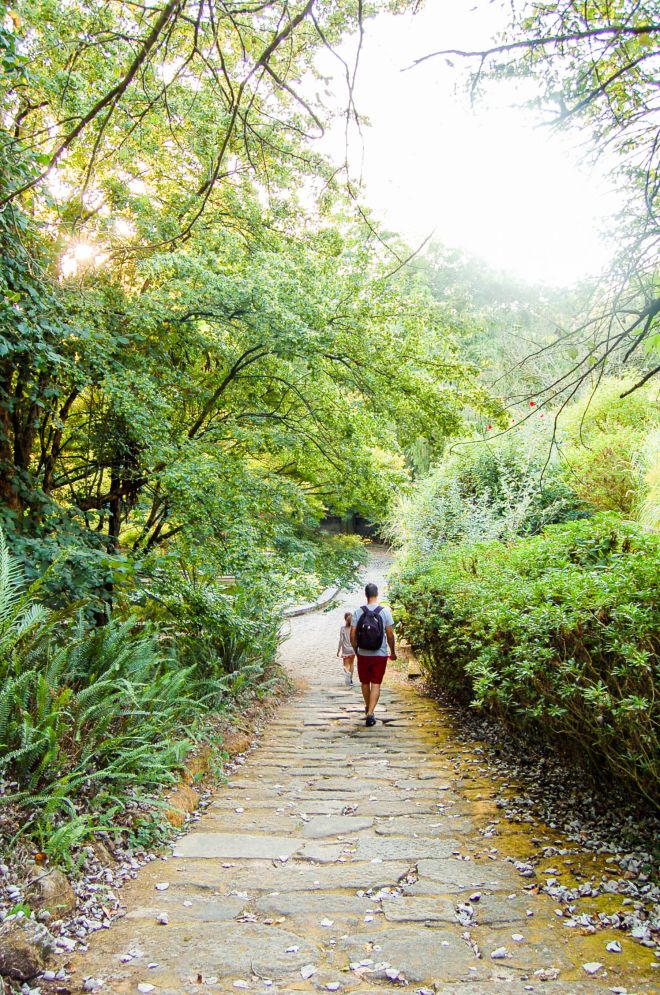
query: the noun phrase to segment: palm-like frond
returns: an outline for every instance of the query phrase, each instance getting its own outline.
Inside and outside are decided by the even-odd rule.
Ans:
[[[10,552],[2,529],[0,529],[0,673],[2,673],[3,665],[17,650],[21,643],[27,644],[28,637],[39,634],[47,628],[50,617],[49,611],[35,600],[35,586],[28,587],[20,563]]]

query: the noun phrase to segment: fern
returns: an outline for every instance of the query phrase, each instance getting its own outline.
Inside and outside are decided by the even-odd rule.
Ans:
[[[27,587],[18,561],[10,554],[3,531],[0,528],[0,678],[4,676],[16,664],[20,664],[21,653],[28,653],[28,637],[38,638],[46,632],[49,618],[48,610],[34,601],[34,587]]]
[[[161,803],[148,793],[172,782],[194,740],[202,736],[204,714],[248,693],[248,683],[260,677],[263,668],[246,651],[241,639],[226,632],[211,645],[200,639],[182,667],[174,656],[163,654],[156,632],[143,627],[138,632],[135,618],[111,619],[101,628],[92,628],[81,614],[58,615],[47,610],[35,599],[40,582],[29,588],[0,531],[0,770],[19,784],[14,794],[0,796],[0,806],[20,806],[23,831],[54,859],[69,861],[68,854],[97,829],[90,818],[78,815],[80,807],[93,808],[99,824],[107,825],[138,800],[155,811]],[[148,819],[149,832],[157,832],[157,819]]]

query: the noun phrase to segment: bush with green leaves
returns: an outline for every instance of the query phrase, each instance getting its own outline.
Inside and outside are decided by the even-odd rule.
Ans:
[[[0,780],[5,784],[0,795],[0,811],[19,808],[23,813],[19,831],[38,839],[61,859],[69,843],[104,825],[140,799],[153,807],[156,790],[173,781],[191,747],[204,735],[204,716],[227,708],[238,689],[246,699],[245,671],[231,675],[218,669],[203,672],[196,660],[185,667],[157,631],[132,618],[94,627],[81,615],[76,620],[47,610],[37,601],[38,585],[28,586],[18,561],[11,554],[0,531]]]
[[[427,555],[449,543],[490,539],[503,539],[522,534],[535,534],[545,525],[585,515],[583,503],[560,475],[558,463],[553,460],[545,467],[551,445],[551,430],[549,424],[529,424],[524,431],[504,435],[487,443],[480,441],[459,444],[409,493],[404,495],[392,506],[387,527],[389,537],[414,557]]]
[[[466,544],[435,553],[424,562],[402,566],[391,595],[405,635],[420,656],[431,679],[454,696],[497,718],[514,732],[555,747],[564,755],[569,754],[656,804],[660,804],[660,587],[660,538],[607,513],[585,520],[550,526],[537,536],[510,541]]]
[[[158,570],[140,596],[142,617],[157,625],[161,635],[170,642],[183,666],[191,667],[197,680],[212,679],[250,669],[256,677],[274,657],[278,644],[281,615],[271,593],[253,587],[251,601],[245,588],[208,582],[194,575]]]
[[[560,449],[562,457],[561,478],[587,503],[598,510],[619,512],[623,517],[642,521],[651,528],[660,529],[660,501],[658,495],[658,477],[660,473],[660,410],[657,385],[651,382],[626,397],[621,397],[634,385],[636,378],[623,379],[611,378],[602,382],[594,395],[585,397],[567,410],[561,424]]]
[[[203,677],[246,672],[246,668],[263,668],[273,660],[277,651],[283,609],[287,604],[311,601],[327,586],[350,586],[365,558],[364,545],[358,537],[324,535],[320,529],[286,527],[279,523],[270,523],[272,532],[265,550],[246,523],[242,523],[242,531],[234,539],[239,549],[234,550],[228,536],[222,548],[204,547],[178,539],[165,554],[161,550],[144,560],[142,572],[122,594],[118,603],[158,627],[159,632],[174,646],[183,665],[194,667],[196,675]]]

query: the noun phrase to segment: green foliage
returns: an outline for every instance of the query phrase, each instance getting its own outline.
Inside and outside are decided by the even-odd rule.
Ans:
[[[174,774],[202,732],[202,718],[210,711],[225,710],[239,692],[244,701],[257,691],[248,684],[259,680],[264,665],[248,667],[237,646],[226,643],[222,660],[199,653],[184,667],[173,652],[163,649],[162,640],[153,630],[130,619],[93,628],[81,617],[74,623],[43,610],[34,599],[34,589],[27,588],[17,561],[7,549],[0,534],[0,775],[14,785],[11,793],[0,796],[0,804],[20,805],[25,814],[22,831],[30,834],[47,852],[63,856],[113,813],[118,818],[138,798],[153,806],[152,793],[174,780]],[[77,807],[84,798],[87,811],[82,816]]]
[[[4,534],[0,528],[0,668],[4,669],[4,665],[22,653],[32,640],[38,639],[48,618],[48,612],[43,606],[35,602],[34,597],[35,588],[26,588],[21,568],[17,560],[10,553]]]
[[[582,499],[597,509],[617,512],[626,518],[637,519],[643,516],[647,524],[657,528],[657,496],[653,496],[653,481],[658,472],[659,450],[656,444],[660,421],[657,387],[651,383],[622,400],[621,395],[633,385],[631,380],[610,379],[603,382],[597,393],[570,408],[561,427],[561,452],[564,460],[562,477]]]
[[[408,478],[407,453],[421,438],[434,456],[457,429],[466,405],[481,409],[488,403],[471,366],[459,360],[453,339],[454,322],[414,274],[392,273],[392,259],[401,249],[394,238],[376,233],[305,138],[320,109],[296,101],[297,80],[313,69],[314,51],[356,26],[351,5],[325,4],[278,32],[288,4],[273,0],[236,22],[220,3],[210,18],[173,7],[162,25],[155,11],[138,12],[124,3],[92,12],[78,1],[64,7],[37,0],[20,0],[3,36],[8,51],[22,53],[21,69],[6,68],[7,130],[0,134],[0,155],[20,165],[7,172],[2,190],[0,287],[8,287],[7,334],[0,346],[0,515],[26,565],[59,563],[49,588],[58,603],[83,595],[102,613],[145,571],[151,554],[176,555],[197,568],[207,550],[206,572],[231,573],[249,587],[266,558],[288,596],[297,581],[299,596],[317,571],[304,565],[332,549],[323,542],[312,555],[313,533],[324,514],[355,510],[375,520],[384,513],[389,495]],[[143,55],[135,85],[111,89],[138,51]],[[223,82],[200,54],[206,45],[223,52]],[[314,208],[304,208],[299,189],[323,187]],[[150,28],[168,38],[166,45],[148,43]],[[60,139],[62,157],[42,163]],[[48,128],[48,147],[34,154]]]
[[[486,443],[480,440],[456,445],[429,474],[418,483],[412,492],[404,495],[391,507],[388,523],[389,536],[413,559],[440,549],[447,543],[472,542],[482,539],[506,539],[518,535],[538,533],[544,525],[583,516],[582,504],[568,484],[561,478],[556,460],[544,470],[551,444],[551,427],[541,422],[527,426],[526,430],[507,434]]]
[[[260,672],[273,659],[277,648],[280,619],[279,603],[264,584],[256,585],[249,596],[248,589],[238,592],[214,583],[207,583],[196,577],[184,577],[171,570],[158,569],[155,574],[153,585],[147,590],[142,615],[158,624],[159,631],[172,642],[182,663],[193,668],[195,675],[204,678],[244,671],[251,666]]]
[[[431,555],[423,565],[404,567],[392,593],[405,635],[415,647],[434,681],[451,693],[498,718],[514,732],[529,735],[574,756],[656,803],[660,803],[658,680],[660,618],[658,588],[660,569],[660,539],[612,515],[600,514],[591,519],[546,527],[540,535],[503,544],[496,542],[466,544]]]

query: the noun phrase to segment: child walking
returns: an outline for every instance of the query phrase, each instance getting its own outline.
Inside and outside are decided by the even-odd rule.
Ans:
[[[353,674],[355,658],[355,651],[351,643],[350,635],[352,622],[352,612],[347,612],[344,616],[344,624],[340,629],[337,656],[343,658],[344,675],[344,679],[346,686],[352,686],[353,682]]]

